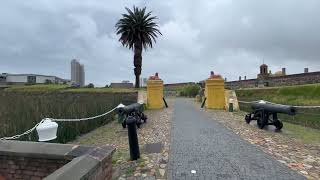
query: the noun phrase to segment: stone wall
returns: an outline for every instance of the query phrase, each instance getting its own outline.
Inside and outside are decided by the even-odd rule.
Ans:
[[[172,91],[179,90],[179,89],[184,87],[185,86],[195,84],[194,82],[186,82],[184,83],[176,83],[168,84],[164,84],[164,90],[167,91]]]
[[[226,88],[231,89],[249,88],[260,87],[267,87],[288,86],[308,84],[320,83],[320,72],[309,72],[311,73],[306,73],[296,74],[281,76],[274,76],[263,79],[253,79],[237,81],[230,81],[225,83]]]
[[[320,72],[312,72],[308,73],[296,74],[291,75],[283,76],[272,77],[271,79],[270,86],[287,86],[296,85],[309,84],[320,83]]]
[[[255,79],[250,79],[246,80],[236,81],[225,82],[225,87],[228,89],[232,89],[247,88],[252,88],[256,87],[256,84],[257,80]]]
[[[116,149],[112,146],[107,145],[102,147],[88,146],[83,146],[67,144],[46,143],[42,143],[18,141],[0,141],[0,180],[5,179],[35,179],[58,180],[88,179],[89,180],[108,180],[112,179],[112,155]]]

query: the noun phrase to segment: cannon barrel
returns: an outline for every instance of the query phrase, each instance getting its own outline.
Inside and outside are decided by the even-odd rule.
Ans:
[[[116,109],[118,110],[116,110],[118,114],[129,114],[135,111],[140,111],[144,110],[141,108],[143,108],[143,104],[138,103],[134,103],[127,106],[118,108]]]
[[[296,113],[296,108],[292,106],[285,105],[281,105],[268,103],[253,103],[251,107],[252,107],[253,110],[263,109],[264,110],[273,113],[282,113],[290,115],[295,115]]]

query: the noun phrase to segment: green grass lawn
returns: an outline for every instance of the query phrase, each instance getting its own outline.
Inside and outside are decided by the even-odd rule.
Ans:
[[[295,138],[299,139],[306,143],[311,144],[319,144],[320,146],[320,130],[314,129],[293,124],[284,122],[284,127],[286,127],[282,129],[283,133]]]
[[[8,88],[4,89],[4,91],[11,91],[9,92],[17,91],[34,92],[40,92],[53,91],[65,89],[69,86],[65,85],[53,84],[49,84],[47,85],[35,85],[19,86],[11,86]]]
[[[280,131],[282,131],[284,135],[291,137],[296,138],[308,144],[319,144],[320,146],[320,130],[306,127],[301,125],[298,125],[286,122],[283,122],[284,126],[284,128]],[[238,111],[233,113],[237,115],[243,117],[248,113],[243,111],[242,111]],[[252,123],[256,123],[255,121]],[[243,121],[244,123],[244,120]]]
[[[270,101],[276,103],[294,105],[320,105],[320,84],[309,84],[307,85],[290,86],[284,87],[261,88],[253,89],[246,89],[236,90],[236,93],[239,100],[250,101],[263,99],[264,100]]]
[[[137,90],[136,90],[132,88],[132,89],[116,88],[74,88],[70,89],[66,89],[62,91],[65,92],[78,92],[95,93],[104,93],[113,92],[111,93],[118,92],[137,92]]]

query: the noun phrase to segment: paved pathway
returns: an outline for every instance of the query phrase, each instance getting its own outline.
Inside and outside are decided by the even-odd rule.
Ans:
[[[243,140],[238,136],[215,121],[209,118],[205,113],[195,108],[190,100],[177,98],[174,106],[174,110],[171,137],[172,135],[171,151],[168,169],[168,179],[304,179],[304,177],[291,170],[272,158],[256,147]],[[190,170],[196,170],[196,174],[192,174]]]

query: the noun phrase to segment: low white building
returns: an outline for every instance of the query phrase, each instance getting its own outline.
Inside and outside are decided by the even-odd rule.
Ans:
[[[0,75],[0,83],[3,84],[39,84],[50,83],[61,84],[66,83],[69,81],[55,76],[44,75],[34,74],[15,74],[3,73],[1,74]]]

